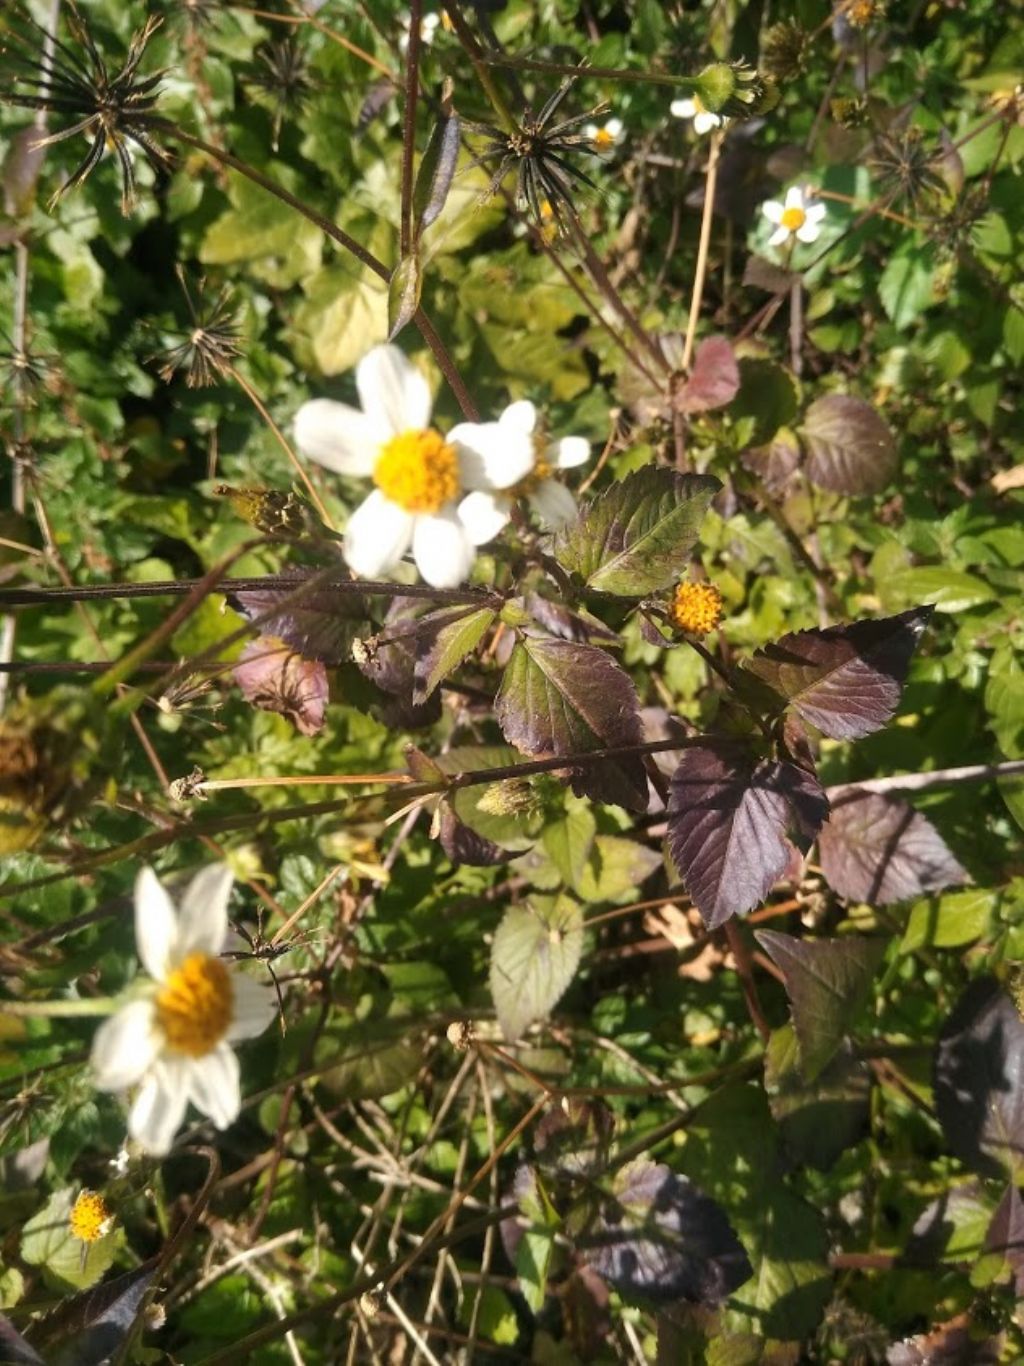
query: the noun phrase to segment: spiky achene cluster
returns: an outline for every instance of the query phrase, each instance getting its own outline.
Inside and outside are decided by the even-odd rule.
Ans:
[[[81,134],[92,140],[87,154],[51,198],[51,207],[90,175],[109,146],[117,158],[122,176],[122,212],[129,215],[137,199],[131,144],[137,145],[156,169],[167,168],[171,157],[153,140],[152,131],[162,71],[143,76],[139,71],[149,40],[162,21],[152,15],[130,42],[123,64],[112,72],[97,47],[88,26],[73,0],[68,0],[67,25],[78,50],[47,31],[22,6],[15,9],[0,37],[0,99],[16,106],[62,115],[75,120],[68,126],[40,140],[39,146],[56,144]]]
[[[199,298],[193,298],[183,271],[178,266],[177,273],[186,301],[192,324],[181,343],[153,358],[159,363],[159,375],[168,383],[178,371],[184,372],[188,387],[207,387],[218,382],[241,353],[239,322],[229,292],[223,288],[208,305],[202,296],[202,281],[199,287]]]

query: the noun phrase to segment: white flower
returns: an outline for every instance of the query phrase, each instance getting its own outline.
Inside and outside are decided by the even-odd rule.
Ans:
[[[591,123],[584,126],[583,132],[593,145],[593,150],[603,157],[610,157],[624,140],[625,136],[625,128],[621,119],[613,117],[607,120],[603,126]]]
[[[787,192],[784,203],[772,200],[762,204],[762,212],[777,228],[769,239],[769,246],[781,245],[793,234],[800,242],[813,243],[820,234],[822,221],[826,214],[826,205],[811,202],[812,190],[810,186],[803,188],[793,186]]]
[[[420,23],[420,41],[422,45],[429,46],[433,41],[438,27],[441,23],[441,17],[438,13],[428,12],[422,15]],[[409,46],[411,20],[411,15],[405,14],[402,20],[402,31],[399,37],[399,49],[404,55],[407,51]]]
[[[214,864],[200,871],[186,887],[178,912],[153,870],[143,867],[135,883],[135,931],[138,954],[152,982],[98,1029],[90,1057],[97,1087],[106,1092],[138,1087],[128,1118],[128,1134],[154,1155],[168,1152],[190,1101],[221,1130],[232,1124],[240,1109],[239,1066],[230,1043],[260,1034],[275,1014],[271,991],[219,957],[228,931],[227,908],[233,879],[229,868]]]
[[[697,94],[692,97],[673,101],[670,106],[670,113],[677,118],[692,120],[696,132],[702,135],[716,128],[725,126],[727,122],[726,118],[707,109]]]
[[[584,464],[590,457],[589,441],[580,437],[566,437],[549,444],[543,432],[536,432],[537,416],[535,406],[525,399],[508,406],[496,422],[460,425],[451,432],[451,439],[477,455],[493,487],[470,493],[460,506],[460,515],[480,543],[497,535],[509,519],[515,497],[525,496],[544,527],[554,528],[574,518],[577,507],[572,493],[552,476],[555,472]]]
[[[302,405],[295,417],[295,439],[301,453],[344,475],[371,476],[377,487],[349,518],[342,550],[349,565],[359,575],[372,579],[392,568],[410,549],[423,580],[438,588],[454,587],[465,580],[472,567],[476,547],[487,539],[465,521],[459,499],[463,489],[505,488],[527,473],[512,459],[482,462],[475,451],[460,447],[457,428],[446,438],[430,427],[431,400],[427,381],[397,347],[385,344],[373,348],[356,366],[356,384],[363,411],[332,400],[316,399]]]

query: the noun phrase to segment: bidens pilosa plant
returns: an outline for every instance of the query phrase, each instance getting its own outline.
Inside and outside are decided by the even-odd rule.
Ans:
[[[1024,742],[1024,480],[1018,424],[1024,316],[1016,267],[1024,231],[1019,20],[1003,5],[637,3],[278,3],[22,0],[1,5],[0,425],[7,475],[0,521],[0,1338],[20,1361],[560,1362],[1013,1361],[1024,1355],[1020,1315]]]

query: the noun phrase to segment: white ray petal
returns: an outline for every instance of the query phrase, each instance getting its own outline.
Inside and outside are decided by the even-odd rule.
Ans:
[[[554,445],[554,466],[559,469],[568,469],[587,463],[591,457],[590,443],[585,438],[569,436],[559,439]]]
[[[164,1060],[155,1065],[146,1078],[130,1110],[128,1121],[128,1134],[153,1155],[162,1156],[168,1152],[184,1118],[188,1100],[185,1070],[180,1062]]]
[[[508,496],[485,490],[475,490],[462,499],[458,506],[458,516],[474,546],[480,546],[494,539],[509,522],[512,502]]]
[[[691,98],[674,100],[669,106],[670,114],[676,117],[684,119],[693,119],[697,112],[697,107],[695,101]]]
[[[459,459],[461,482],[468,489],[503,489],[511,487],[532,471],[535,459],[532,438],[528,433],[500,422],[458,424],[450,433],[448,439],[456,448]]]
[[[179,953],[183,955],[195,951],[216,955],[222,951],[228,932],[227,908],[234,880],[230,868],[225,864],[214,864],[202,869],[193,877],[183,895],[179,911]]]
[[[177,957],[178,941],[178,919],[172,900],[153,870],[147,866],[141,869],[136,879],[134,891],[134,908],[136,947],[141,961],[147,972],[158,981],[163,981]]]
[[[535,405],[530,400],[518,400],[505,408],[498,420],[501,427],[519,433],[529,435],[535,430],[537,414]]]
[[[367,476],[372,473],[381,445],[392,435],[389,429],[379,427],[357,409],[330,399],[315,399],[302,404],[294,418],[294,438],[299,452],[336,473],[353,476]]]
[[[239,1062],[233,1050],[223,1041],[215,1049],[199,1058],[189,1059],[187,1081],[189,1096],[198,1110],[212,1119],[217,1129],[225,1129],[237,1118],[241,1104]]]
[[[780,226],[776,230],[768,239],[768,246],[776,246],[780,245],[786,241],[790,234],[789,229]]]
[[[813,243],[820,235],[821,229],[819,224],[811,222],[806,222],[796,231],[796,236],[799,241],[806,243]]]
[[[763,214],[771,223],[776,224],[780,222],[784,212],[784,205],[778,201],[766,201],[762,206],[761,210]]]
[[[414,516],[387,498],[376,488],[352,514],[347,525],[343,547],[345,559],[354,572],[366,578],[374,578],[392,568],[407,551],[412,540]]]
[[[441,588],[455,587],[464,582],[471,571],[475,554],[473,545],[454,508],[448,506],[432,516],[420,516],[416,520],[413,536],[413,557],[423,579],[434,587]]]
[[[411,430],[422,430],[428,426],[431,413],[431,397],[427,379],[395,345],[384,344],[372,348],[356,367],[356,383],[364,413],[374,425],[394,435]]]
[[[542,481],[529,496],[529,501],[544,526],[549,529],[554,529],[575,519],[577,511],[576,501],[571,491],[554,479]]]
[[[255,980],[237,968],[232,974],[233,1004],[233,1017],[226,1036],[228,1043],[260,1035],[272,1020],[277,1008],[276,999],[271,986]]]
[[[161,1047],[162,1037],[157,1027],[153,1001],[148,999],[129,1002],[99,1026],[93,1040],[90,1062],[95,1076],[95,1086],[102,1091],[119,1091],[135,1085],[151,1067]]]

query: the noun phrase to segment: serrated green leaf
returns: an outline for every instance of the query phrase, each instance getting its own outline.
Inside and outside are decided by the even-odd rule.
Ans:
[[[447,608],[420,618],[416,639],[419,646],[414,671],[414,703],[418,706],[426,702],[442,681],[450,675],[476,647],[496,619],[496,612],[491,608],[469,609],[453,609]]]
[[[562,566],[582,579],[588,588],[634,599],[669,588],[684,573],[710,501],[721,485],[711,476],[683,475],[669,469],[648,467],[631,474],[582,506],[577,521],[558,535],[553,554]]]
[[[900,950],[906,954],[922,947],[955,947],[972,942],[983,935],[991,922],[998,899],[998,892],[982,889],[972,889],[920,900],[912,907]]]
[[[41,1267],[60,1282],[84,1290],[98,1282],[112,1264],[122,1233],[116,1225],[90,1245],[71,1235],[69,1224],[70,1217],[78,1192],[68,1187],[55,1192],[44,1207],[25,1224],[21,1237],[21,1256],[28,1264]]]
[[[545,851],[559,873],[564,884],[574,891],[579,891],[579,884],[591,854],[596,833],[596,820],[589,806],[579,802],[572,802],[561,817],[549,822],[545,827],[541,841]]]
[[[546,1017],[572,981],[581,958],[583,945],[583,913],[579,904],[565,896],[554,899],[537,897],[530,905],[509,907],[495,934],[491,950],[490,985],[499,1021],[505,1037],[511,1041],[519,1038],[533,1022]]]

